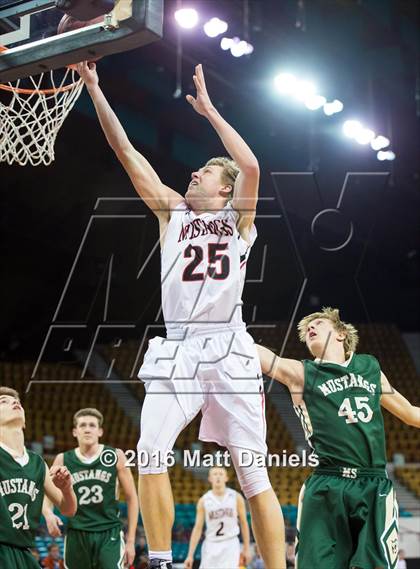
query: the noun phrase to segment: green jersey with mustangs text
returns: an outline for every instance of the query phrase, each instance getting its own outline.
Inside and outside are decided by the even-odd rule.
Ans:
[[[29,461],[23,467],[6,451],[0,446],[0,543],[23,548],[33,546],[35,533],[40,521],[43,503],[46,468],[44,460],[39,455],[27,450]]]
[[[91,463],[82,462],[76,454],[75,450],[68,451],[63,454],[64,464],[71,473],[73,488],[77,497],[78,507],[76,515],[68,520],[68,528],[73,529],[98,532],[121,526],[117,496],[118,485],[117,470],[117,454],[115,449],[105,445],[99,457]]]
[[[301,421],[308,441],[319,461],[321,466],[348,466],[362,468],[386,468],[385,432],[380,403],[381,391],[381,372],[379,362],[372,355],[352,354],[348,361],[342,364],[309,360],[304,360],[304,404],[294,407]]]

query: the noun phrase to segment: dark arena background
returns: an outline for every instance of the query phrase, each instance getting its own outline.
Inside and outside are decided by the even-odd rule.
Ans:
[[[210,97],[219,112],[245,139],[259,160],[261,176],[256,222],[258,236],[249,261],[243,299],[243,317],[254,340],[289,358],[307,358],[306,348],[297,338],[296,323],[305,315],[327,306],[340,308],[341,318],[356,325],[360,335],[359,352],[375,355],[392,385],[414,405],[419,405],[420,341],[420,224],[419,161],[420,85],[418,4],[410,0],[167,0],[164,4],[163,38],[138,48],[106,56],[97,63],[100,84],[134,146],[148,159],[165,183],[184,195],[192,174],[211,157],[227,154],[212,127],[185,101],[185,94],[196,94],[192,78],[195,65],[202,62]],[[0,384],[19,390],[26,413],[25,446],[44,456],[49,465],[57,454],[77,446],[72,434],[72,415],[82,407],[97,407],[104,415],[104,443],[126,450],[136,449],[144,388],[137,375],[149,338],[164,334],[160,289],[160,257],[157,220],[137,194],[103,135],[91,100],[85,88],[58,134],[51,166],[0,163],[1,257]],[[299,489],[311,470],[305,458],[310,452],[287,390],[265,377],[268,450],[282,457],[283,465],[269,467],[269,476],[285,516],[288,566],[293,567]],[[400,511],[400,567],[420,568],[420,433],[383,410],[387,441],[388,472],[395,485]],[[208,489],[207,468],[183,465],[184,450],[214,453],[221,447],[198,441],[199,416],[175,441],[176,464],[170,470],[176,513],[173,535],[174,567],[183,567],[199,497]],[[141,515],[137,532],[135,569],[148,566]],[[52,539],[41,522],[35,542],[42,559],[51,541],[63,548],[63,538]],[[214,17],[229,25],[221,34],[217,22],[202,27]],[[229,469],[229,485],[240,490],[233,468]],[[174,16],[182,7],[197,10],[197,23],[191,13]],[[0,114],[0,145],[5,144],[4,120]],[[256,557],[248,568],[262,568]],[[194,567],[199,565],[200,545],[196,551]],[[123,520],[128,512],[120,495]],[[291,455],[299,455],[298,466]]]

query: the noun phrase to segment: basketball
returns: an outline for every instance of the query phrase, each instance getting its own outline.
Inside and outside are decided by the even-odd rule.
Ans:
[[[90,25],[101,23],[104,19],[104,15],[99,16],[91,20],[83,21],[75,19],[74,17],[67,14],[65,14],[59,23],[57,30],[57,34],[60,34],[79,29],[86,27]]]
[[[57,30],[57,34],[61,34],[79,29],[86,27],[90,25],[101,23],[104,19],[104,15],[101,15],[93,19],[85,21],[78,20],[72,16],[65,14],[59,23]],[[102,57],[98,57],[92,58],[88,61],[94,62],[98,61]]]

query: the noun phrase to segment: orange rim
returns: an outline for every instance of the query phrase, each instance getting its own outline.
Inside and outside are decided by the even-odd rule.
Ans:
[[[52,95],[56,93],[66,92],[74,88],[79,82],[79,80],[63,87],[46,89],[28,89],[11,86],[6,84],[0,83],[0,90],[21,94],[25,94],[30,95],[35,93],[36,94]],[[0,53],[8,50],[7,47],[0,44]],[[76,64],[71,64],[66,67],[69,69],[76,70]]]

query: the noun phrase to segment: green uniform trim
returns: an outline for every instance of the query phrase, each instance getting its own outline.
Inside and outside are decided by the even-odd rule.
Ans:
[[[354,479],[362,477],[369,477],[388,478],[388,475],[385,469],[377,468],[357,468],[351,467],[341,466],[339,467],[319,467],[314,470],[313,475],[323,475],[336,476],[342,478],[347,478]]]

